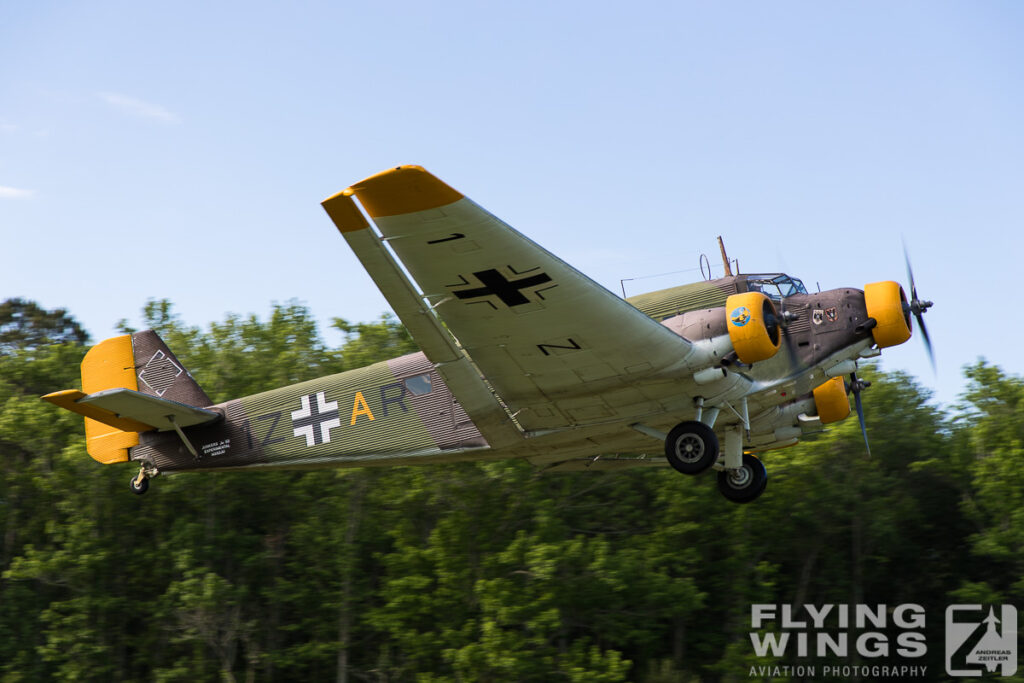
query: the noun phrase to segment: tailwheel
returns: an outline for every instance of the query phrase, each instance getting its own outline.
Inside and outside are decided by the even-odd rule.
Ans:
[[[149,489],[149,479],[153,476],[155,476],[155,469],[150,471],[145,467],[141,467],[137,476],[133,477],[130,482],[130,490],[134,493],[138,495],[144,494]]]
[[[735,503],[748,503],[759,497],[766,488],[767,480],[767,473],[765,467],[757,458],[745,452],[742,457],[742,465],[739,469],[723,470],[718,473],[718,487],[721,493],[729,500]]]
[[[708,469],[717,461],[719,453],[719,444],[717,436],[711,428],[701,422],[688,421],[679,424],[670,431],[665,442],[666,457],[672,467],[682,473],[691,475],[698,474]]]

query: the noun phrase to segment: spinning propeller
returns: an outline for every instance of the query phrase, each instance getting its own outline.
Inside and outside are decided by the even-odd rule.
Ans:
[[[861,392],[865,389],[871,386],[870,382],[858,379],[856,372],[852,372],[850,376],[849,390],[854,394],[855,402],[855,406],[861,430],[867,451],[869,458],[871,454],[866,428],[866,424],[861,396]]]
[[[915,281],[906,246],[904,244],[904,254],[910,288],[910,301],[903,304],[904,313],[912,313],[920,329],[925,347],[934,372],[936,370],[936,365],[933,347],[922,315],[934,305],[932,301],[921,300],[918,295]],[[858,379],[856,372],[850,374],[850,382],[848,388],[854,395],[856,411],[868,456],[871,456],[866,427],[861,392],[870,386],[870,382]]]
[[[788,328],[791,323],[799,319],[799,315],[785,309],[785,296],[780,298],[780,312],[776,315],[768,315],[765,319],[766,328],[772,337],[781,334],[781,338],[786,349],[790,368],[798,368],[799,362]]]
[[[911,292],[911,302],[903,304],[905,312],[912,313],[921,331],[923,340],[933,371],[936,371],[936,364],[933,349],[927,329],[924,322],[923,315],[929,308],[933,306],[933,302],[920,300],[917,293],[915,281],[906,247],[904,246],[904,255]]]

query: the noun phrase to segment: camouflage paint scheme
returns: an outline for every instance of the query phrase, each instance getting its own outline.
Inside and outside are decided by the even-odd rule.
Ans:
[[[809,294],[800,282],[782,274],[734,275],[620,299],[422,169],[405,165],[371,177],[322,202],[329,216],[423,352],[214,405],[159,337],[148,331],[120,339],[83,366],[83,393],[68,389],[43,398],[103,423],[90,454],[102,462],[135,461],[143,466],[136,483],[162,472],[248,468],[301,468],[433,463],[496,458],[523,458],[548,471],[667,465],[666,436],[677,425],[702,423],[725,444],[716,469],[737,473],[743,452],[760,452],[793,444],[804,434],[820,430],[826,413],[832,422],[850,413],[841,378],[856,369],[856,360],[879,355],[881,347],[903,343],[910,335],[909,304],[894,281]],[[729,312],[731,297],[756,303],[757,313],[777,317],[775,348],[761,356],[742,356],[736,329],[752,319],[744,306]],[[125,410],[99,410],[115,398]]]
[[[246,467],[276,467],[305,468],[346,465],[357,465],[421,459],[446,460],[463,453],[487,448],[487,444],[422,353],[416,354],[210,406],[225,418],[210,425],[190,428],[187,434],[198,455],[193,457],[176,432],[142,432],[139,446],[131,450],[131,459],[143,462],[163,472]],[[185,373],[169,385],[168,392],[176,390],[178,395],[200,389]],[[136,334],[132,341],[145,340],[153,332]]]
[[[174,432],[142,432],[139,446],[131,450],[131,458],[163,472],[248,467],[308,468],[453,462],[484,457],[530,457],[535,463],[560,469],[607,468],[629,465],[664,465],[658,444],[621,424],[584,427],[566,433],[537,436],[516,448],[492,450],[423,352],[358,369],[210,406],[225,416],[223,421],[187,431],[199,456],[194,458]],[[867,319],[863,293],[851,288],[812,294],[796,294],[786,298],[785,307],[799,316],[789,329],[800,367],[809,367],[840,352],[854,340],[870,343],[870,332],[856,329]],[[727,336],[726,296],[746,289],[747,276],[741,275],[641,295],[627,300],[645,313],[662,317],[662,324],[684,338],[696,340]],[[747,447],[752,450],[776,447],[803,434],[797,418],[800,413],[815,413],[809,387],[801,395],[784,402],[790,409],[770,409],[793,392],[780,392],[764,401],[751,400],[754,411]],[[665,392],[646,391],[636,403],[649,402],[648,415],[662,413],[659,419],[647,421],[665,431],[692,412],[690,396],[680,406],[676,389],[665,383]],[[152,331],[133,335],[140,381],[155,350],[175,364],[177,360]],[[194,405],[209,405],[201,389],[185,372],[180,381],[170,384],[162,396]],[[813,324],[812,310],[843,310],[843,315]],[[687,302],[696,305],[720,302],[722,306],[686,310]],[[311,437],[295,432],[305,427],[314,429]],[[810,386],[809,382],[793,381],[791,387]],[[156,392],[141,380],[141,391]],[[310,416],[303,420],[303,398]],[[782,352],[772,361],[789,361]],[[771,377],[775,370],[755,373]],[[605,456],[598,466],[593,456]],[[325,422],[329,441],[322,434]]]

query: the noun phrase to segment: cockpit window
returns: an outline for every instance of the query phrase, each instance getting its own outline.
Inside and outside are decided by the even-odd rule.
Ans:
[[[410,394],[417,396],[422,395],[429,394],[432,389],[431,375],[428,372],[423,374],[410,377],[404,380],[406,388]]]
[[[766,275],[752,275],[747,278],[748,291],[760,291],[773,300],[777,300],[797,294],[804,294],[808,293],[802,281],[784,274],[770,274]]]

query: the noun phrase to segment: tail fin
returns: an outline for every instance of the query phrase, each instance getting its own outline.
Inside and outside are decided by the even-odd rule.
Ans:
[[[137,390],[143,393],[189,405],[202,407],[211,405],[212,401],[157,334],[150,329],[131,335],[133,350],[134,368],[138,379]]]
[[[155,332],[147,331],[107,339],[90,349],[81,363],[82,391],[70,390],[46,395],[44,399],[85,416],[87,450],[91,457],[104,464],[129,461],[129,449],[139,444],[139,432],[156,428],[151,424],[82,400],[105,390],[124,389],[155,397],[167,403],[173,402],[190,406],[210,406],[211,400]]]

